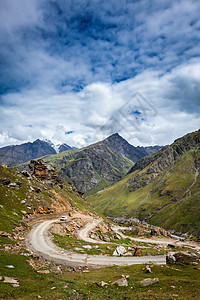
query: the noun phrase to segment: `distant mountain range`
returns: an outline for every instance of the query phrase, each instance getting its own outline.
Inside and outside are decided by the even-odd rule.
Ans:
[[[188,134],[179,139],[175,140],[173,144],[164,147],[158,151],[137,161],[133,167],[129,170],[128,175],[120,181],[109,187],[87,198],[90,203],[95,206],[97,210],[109,217],[119,217],[123,216],[125,220],[134,217],[146,221],[151,224],[161,226],[167,229],[173,229],[179,232],[186,232],[198,236],[200,235],[200,171],[200,129],[198,131]]]
[[[63,144],[56,146],[52,143],[49,141],[45,141],[38,139],[36,141],[32,142],[30,142],[19,145],[5,146],[7,147],[0,148],[0,164],[6,164],[10,166],[10,167],[15,166],[19,164],[24,163],[32,159],[36,159],[49,154],[53,154],[60,153],[63,151],[74,149],[67,145],[68,144]]]
[[[28,160],[35,159],[42,157],[45,161],[55,163],[61,177],[65,180],[73,184],[80,191],[88,194],[94,193],[118,181],[123,178],[134,164],[137,161],[150,153],[157,151],[161,146],[149,147],[135,147],[131,145],[117,133],[105,139],[104,140],[80,149],[75,149],[65,144],[59,145],[56,147],[48,140],[44,141],[38,140],[32,143],[28,143],[17,146],[9,146],[0,149],[0,164],[7,164],[10,166],[17,166],[21,169],[28,167]]]

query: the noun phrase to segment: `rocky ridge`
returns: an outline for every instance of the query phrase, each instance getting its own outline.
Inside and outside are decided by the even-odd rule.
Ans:
[[[13,145],[0,148],[0,164],[3,164],[11,166],[10,167],[18,165],[26,162],[30,160],[35,159],[42,157],[46,155],[55,154],[57,153],[54,146],[50,141],[46,141],[38,139],[36,141],[32,142],[25,143],[20,145]],[[59,145],[58,152],[59,153],[60,153],[64,151],[74,149],[69,146],[65,144]]]
[[[77,150],[74,152],[69,154],[64,152],[62,158],[54,156],[54,159],[61,177],[67,181],[73,183],[77,189],[84,193],[91,194],[102,189],[111,184],[118,181],[123,178],[136,161],[148,154],[145,148],[135,147],[131,145],[117,133],[101,141],[84,148]],[[48,160],[48,157],[44,160],[51,161],[52,157]],[[154,150],[157,151],[157,145]],[[152,152],[154,147],[151,147]]]

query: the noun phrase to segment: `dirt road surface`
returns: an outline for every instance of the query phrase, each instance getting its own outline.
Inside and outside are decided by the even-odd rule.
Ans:
[[[166,264],[166,256],[162,255],[156,256],[132,257],[112,257],[104,255],[94,255],[80,254],[72,252],[66,251],[56,246],[51,240],[48,230],[54,222],[56,222],[59,220],[49,220],[36,225],[32,230],[29,235],[29,239],[28,248],[34,252],[48,260],[56,262],[60,264],[64,264],[70,266],[85,266],[96,267],[111,266],[115,265],[122,266],[136,264],[142,264],[147,263],[154,262],[158,264]],[[81,232],[80,236],[87,237],[88,233],[95,224],[90,222]]]

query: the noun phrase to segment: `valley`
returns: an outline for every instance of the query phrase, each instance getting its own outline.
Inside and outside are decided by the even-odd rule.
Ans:
[[[64,181],[53,163],[62,159],[67,155],[73,159],[75,154],[82,155],[85,150],[71,150],[36,160],[32,160],[19,169],[0,166],[0,192],[1,196],[0,213],[0,254],[2,263],[0,267],[0,297],[7,299],[84,299],[102,299],[106,297],[113,299],[174,299],[175,292],[182,299],[198,298],[198,284],[200,277],[200,259],[198,199],[199,193],[199,132],[195,132],[158,151],[138,160],[122,175],[122,179],[104,189],[87,197],[69,181]],[[98,143],[90,149],[94,154],[90,159],[104,152],[109,155],[113,167],[119,158],[129,164],[130,156],[124,160],[123,152],[127,144],[123,142],[120,151],[120,156],[114,155],[109,144],[109,150]],[[115,135],[110,141],[117,144],[119,137]],[[60,221],[61,216],[66,216],[66,221]],[[174,232],[182,237],[173,238]],[[84,173],[79,172],[79,180]]]

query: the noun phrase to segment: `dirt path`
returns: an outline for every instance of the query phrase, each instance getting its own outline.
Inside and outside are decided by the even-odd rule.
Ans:
[[[89,233],[99,225],[102,221],[102,219],[98,219],[100,220],[93,220],[92,223],[87,224],[84,228],[80,230],[78,234],[78,238],[89,243],[106,243],[102,241],[98,241],[89,237]]]
[[[166,245],[170,244],[175,246],[176,247],[187,247],[193,249],[197,251],[200,251],[200,245],[194,242],[182,242],[179,240],[175,240],[172,238],[151,238],[134,238],[126,235],[121,232],[121,230],[129,230],[132,228],[130,227],[125,227],[117,226],[113,226],[112,229],[114,231],[118,234],[123,238],[125,239],[127,238],[134,241],[139,242],[154,244]]]
[[[104,255],[98,255],[100,256],[95,255],[79,254],[72,252],[66,251],[56,246],[51,240],[48,230],[54,222],[59,220],[52,220],[50,221],[46,221],[36,225],[30,233],[29,238],[28,248],[34,252],[48,260],[53,261],[60,264],[64,264],[70,266],[83,266],[98,267],[118,265],[121,266],[136,264],[142,264],[147,263],[154,262],[158,264],[166,264],[166,256],[159,255],[159,256],[130,257],[112,257]],[[87,228],[86,233],[88,232],[88,226]],[[94,224],[91,225],[94,226]]]

